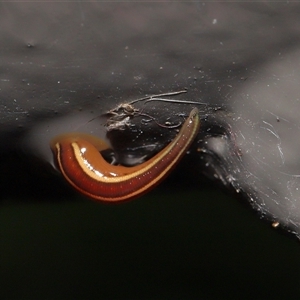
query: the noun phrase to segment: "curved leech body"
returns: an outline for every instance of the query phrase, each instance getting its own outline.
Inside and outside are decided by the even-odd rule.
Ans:
[[[105,161],[99,151],[105,149],[105,144],[95,147],[92,140],[88,141],[80,136],[57,138],[52,142],[51,146],[61,172],[71,185],[81,193],[94,199],[111,202],[123,201],[135,198],[147,192],[164,179],[184,155],[196,136],[199,130],[200,124],[198,113],[198,109],[194,108],[173,141],[153,157],[147,161],[139,165],[132,167],[116,166],[112,165]]]

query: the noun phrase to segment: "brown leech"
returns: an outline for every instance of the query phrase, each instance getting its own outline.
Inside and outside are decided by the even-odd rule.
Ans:
[[[99,151],[107,148],[106,144],[100,140],[88,135],[80,135],[71,136],[65,135],[56,137],[51,143],[51,147],[60,170],[68,182],[76,189],[83,194],[93,199],[111,202],[117,202],[135,198],[147,192],[164,179],[184,155],[197,135],[200,127],[200,120],[197,108],[194,108],[173,141],[153,157],[147,161],[139,165],[133,167],[117,166],[109,164],[102,156]]]

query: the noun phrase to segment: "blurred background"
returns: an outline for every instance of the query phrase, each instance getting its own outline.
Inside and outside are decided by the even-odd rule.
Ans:
[[[237,120],[232,126],[234,132],[245,133],[243,126],[249,125],[249,115],[261,117],[269,110],[277,117],[283,110],[286,117],[280,124],[290,124],[281,135],[293,140],[291,145],[282,138],[282,147],[295,158],[289,165],[295,167],[297,145],[298,120],[299,16],[300,6],[296,3],[246,3],[172,2],[156,3],[144,2],[106,3],[105,2],[0,2],[0,9],[0,140],[1,161],[0,166],[1,193],[0,212],[0,299],[271,299],[298,299],[300,292],[300,274],[299,243],[295,237],[287,236],[260,219],[261,215],[252,210],[245,199],[220,188],[220,182],[213,182],[202,175],[192,156],[188,156],[162,185],[140,199],[118,205],[108,205],[90,201],[74,192],[52,168],[52,155],[48,145],[54,135],[68,131],[83,131],[105,137],[102,119],[91,120],[122,102],[126,102],[151,94],[189,89],[185,99],[201,102],[225,112],[220,121]],[[255,182],[245,177],[238,178],[237,186],[250,186],[268,196],[273,190],[284,200],[286,179],[267,178],[273,171],[266,167]],[[249,143],[242,144],[245,158],[249,144],[264,145],[264,138],[250,129]],[[212,168],[229,170],[235,161],[215,161]],[[276,155],[269,151],[271,159],[265,164],[279,166]],[[171,110],[162,110],[160,117],[165,120]],[[186,113],[186,107],[176,107],[176,113]],[[298,187],[296,178],[287,191]],[[265,95],[268,83],[273,93]],[[275,99],[266,105],[263,99]],[[249,161],[247,167],[258,166]],[[259,121],[251,123],[252,130]]]

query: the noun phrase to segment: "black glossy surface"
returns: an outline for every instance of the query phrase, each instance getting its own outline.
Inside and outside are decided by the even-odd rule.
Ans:
[[[214,191],[215,187],[203,190],[197,178],[202,173],[230,191],[239,194],[266,218],[279,222],[299,234],[299,144],[298,139],[299,123],[299,13],[299,3],[228,3],[188,2],[164,3],[136,2],[112,3],[90,2],[0,2],[0,152],[1,205],[0,244],[0,282],[3,299],[27,298],[32,299],[141,298],[268,299],[299,298],[299,246],[297,242],[279,234],[236,200]],[[127,102],[151,94],[181,90],[187,88],[189,93],[176,97],[208,104],[200,107],[203,126],[194,149],[199,146],[203,151],[184,162],[185,168],[176,170],[185,180],[171,178],[163,188],[135,202],[119,206],[107,206],[78,200],[49,167],[52,159],[48,143],[54,135],[68,131],[82,131],[104,136],[106,132],[104,126],[105,118],[96,118],[121,102]],[[147,127],[136,117],[132,122],[135,127],[119,146],[119,150],[137,153],[136,145],[146,144],[146,153],[161,145],[174,136],[174,130],[163,130],[150,122]],[[183,119],[175,114],[187,114],[193,105],[180,105],[152,102],[144,107],[162,123],[171,117],[174,124]]]

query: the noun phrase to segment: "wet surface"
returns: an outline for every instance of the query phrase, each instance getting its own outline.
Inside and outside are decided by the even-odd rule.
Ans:
[[[296,235],[300,233],[299,179],[300,175],[298,133],[300,126],[299,117],[299,49],[300,43],[299,4],[295,3],[124,3],[29,3],[15,3],[1,2],[0,7],[0,121],[2,198],[17,196],[19,202],[36,200],[54,202],[62,195],[66,195],[65,199],[73,199],[73,194],[57,177],[52,167],[52,155],[48,144],[52,137],[63,132],[81,131],[105,137],[106,133],[104,114],[118,105],[149,95],[172,92],[186,89],[187,93],[173,98],[204,103],[199,106],[202,127],[184,167],[185,172],[193,175],[185,181],[173,181],[183,189],[193,177],[193,188],[201,188],[200,179],[203,175],[251,205],[259,216],[272,222]],[[112,132],[109,137],[121,162],[131,163],[160,149],[176,135],[176,129],[166,129],[156,124],[179,124],[195,105],[156,101],[147,103],[136,103],[135,107],[155,118],[156,122],[144,116],[131,119],[126,131]],[[282,248],[286,239],[277,241]]]

